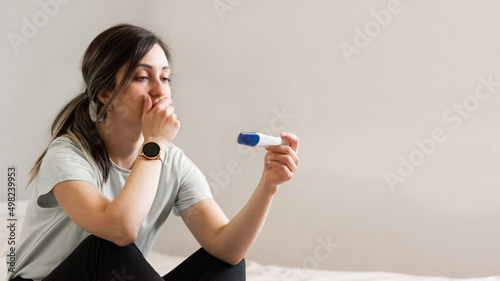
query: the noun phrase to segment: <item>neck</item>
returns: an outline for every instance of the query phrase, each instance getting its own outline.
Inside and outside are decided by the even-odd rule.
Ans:
[[[97,125],[98,129],[105,144],[108,154],[113,162],[120,167],[128,170],[132,169],[140,149],[144,141],[141,128],[136,128],[132,130],[129,128],[123,128],[123,122],[114,122],[111,118],[108,118]]]

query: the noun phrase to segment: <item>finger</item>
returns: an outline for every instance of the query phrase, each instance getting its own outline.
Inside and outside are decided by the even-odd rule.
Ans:
[[[294,173],[285,165],[277,161],[274,161],[268,160],[267,163],[271,168],[277,170],[279,173],[280,181],[284,182],[290,180],[293,176]]]
[[[162,109],[166,108],[172,105],[173,103],[172,99],[166,97],[161,99],[154,105],[155,108]]]
[[[296,153],[298,153],[299,139],[297,136],[291,133],[287,132],[282,132],[280,135],[282,139],[288,141],[289,145],[295,152]]]
[[[290,155],[276,154],[270,154],[272,155],[268,156],[267,161],[274,162],[276,162],[287,167],[290,172],[295,173],[297,169],[297,166],[295,162],[291,156]]]
[[[179,122],[178,119],[177,115],[174,113],[172,115],[173,120],[177,121],[178,122]]]
[[[277,146],[270,146],[266,147],[266,150],[270,151],[269,152],[278,154],[289,155],[291,158],[292,156],[293,161],[297,166],[299,162],[299,158],[297,156],[295,151],[290,146],[286,145],[279,145]]]
[[[175,111],[175,108],[173,106],[170,106],[166,107],[166,115],[169,116],[173,116]]]
[[[144,98],[143,108],[143,112],[142,116],[144,117],[151,109],[152,107],[152,103],[151,99],[149,95],[145,95]]]

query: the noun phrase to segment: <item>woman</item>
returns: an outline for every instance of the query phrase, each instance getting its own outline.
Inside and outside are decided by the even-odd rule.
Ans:
[[[298,138],[289,132],[281,135],[290,145],[267,147],[265,166],[261,180],[248,202],[233,219],[228,220],[212,197],[205,178],[197,167],[172,142],[181,126],[172,106],[170,87],[170,54],[165,44],[154,34],[140,27],[123,24],[105,30],[91,42],[83,58],[82,69],[86,90],[74,99],[59,113],[52,126],[53,140],[33,167],[31,182],[34,188],[16,256],[16,272],[8,277],[17,280],[245,280],[244,257],[256,238],[262,227],[272,200],[280,184],[290,179],[297,168]],[[202,248],[165,276],[160,277],[144,258],[150,250],[161,226],[173,208],[178,212]]]

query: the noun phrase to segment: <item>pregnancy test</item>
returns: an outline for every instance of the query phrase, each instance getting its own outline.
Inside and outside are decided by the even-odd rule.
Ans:
[[[239,144],[251,146],[271,146],[285,144],[285,142],[280,138],[282,137],[274,137],[260,133],[249,132],[245,132],[239,134],[237,141]]]

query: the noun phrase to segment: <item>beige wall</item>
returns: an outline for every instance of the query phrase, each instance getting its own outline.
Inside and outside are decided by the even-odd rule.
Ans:
[[[267,263],[339,270],[373,270],[456,277],[497,275],[500,261],[500,179],[498,171],[500,167],[500,114],[500,70],[499,1],[409,1],[246,1],[238,0],[174,1],[107,1],[61,1],[56,5],[39,5],[50,1],[26,1],[4,2],[0,10],[0,126],[1,180],[5,184],[7,166],[16,165],[19,171],[18,184],[25,184],[29,167],[47,143],[49,127],[59,108],[83,88],[78,67],[84,49],[96,34],[115,23],[128,22],[143,25],[156,31],[170,44],[174,54],[174,103],[183,127],[175,141],[198,164],[212,185],[215,197],[229,217],[235,215],[248,198],[259,179],[264,151],[241,148],[234,141],[240,131],[260,131],[277,134],[281,130],[292,131],[300,137],[300,168],[292,181],[282,186],[275,200],[264,230],[247,258]],[[171,216],[156,247],[159,251],[186,256],[198,247],[179,219]],[[13,33],[24,39],[16,48],[8,39]],[[31,31],[23,19],[39,24]],[[26,198],[30,194],[20,188],[19,197]],[[0,199],[5,200],[6,192],[1,191]]]

